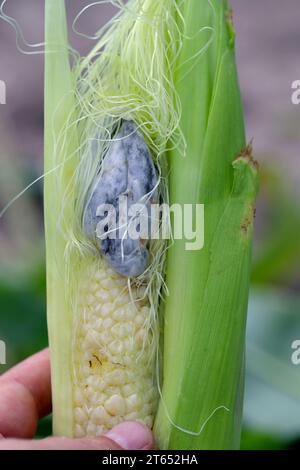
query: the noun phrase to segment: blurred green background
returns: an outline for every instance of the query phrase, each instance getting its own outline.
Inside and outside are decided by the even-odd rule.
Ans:
[[[248,139],[254,137],[254,148],[261,165],[261,189],[257,207],[257,214],[254,253],[247,333],[247,368],[243,439],[242,449],[281,449],[298,447],[300,443],[300,366],[292,363],[292,342],[300,338],[300,219],[299,200],[300,172],[299,158],[300,140],[299,132],[300,108],[291,103],[291,83],[300,78],[300,34],[298,26],[298,0],[287,0],[283,9],[281,0],[232,0],[237,36],[237,57],[245,108]],[[40,180],[18,200],[0,220],[0,339],[6,342],[7,365],[0,365],[0,374],[19,361],[47,345],[45,294],[45,269],[42,202],[42,184]],[[0,20],[0,79],[5,81],[7,88],[7,105],[0,105],[0,210],[21,190],[42,174],[43,104],[43,55],[23,55],[17,50],[14,31],[9,25]],[[41,42],[43,35],[43,3],[39,0],[9,0],[6,11],[18,21],[29,43]],[[93,34],[113,12],[107,4],[90,8],[80,20],[78,27],[82,33]],[[73,44],[82,54],[91,48],[92,41],[72,33],[71,38]],[[69,17],[73,18],[79,10],[90,3],[85,0],[67,0]],[[39,436],[51,434],[51,416],[41,422]],[[30,47],[21,41],[22,49],[30,52]]]

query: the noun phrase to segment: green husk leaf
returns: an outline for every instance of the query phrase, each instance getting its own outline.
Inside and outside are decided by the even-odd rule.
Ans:
[[[65,5],[63,0],[45,0],[45,37],[46,41],[45,52],[45,174],[44,197],[47,268],[47,312],[49,339],[51,355],[52,375],[53,426],[54,434],[68,436],[72,435],[71,407],[63,405],[72,402],[72,392],[71,377],[66,372],[71,364],[72,329],[71,312],[66,301],[66,286],[65,279],[67,267],[64,258],[66,240],[60,228],[60,221],[64,219],[64,224],[68,225],[72,218],[72,206],[65,193],[76,165],[76,135],[72,126],[68,130],[68,125],[74,108],[73,99],[74,86],[69,61],[69,51]]]
[[[182,106],[181,124],[187,143],[187,156],[182,160],[176,150],[169,153],[170,171],[170,203],[203,203],[205,207],[205,247],[200,251],[186,252],[184,240],[175,240],[168,253],[166,281],[169,291],[165,306],[164,356],[162,396],[155,427],[158,443],[161,448],[176,449],[229,449],[239,447],[244,367],[244,339],[249,283],[254,205],[257,189],[257,169],[249,146],[246,150],[243,115],[235,63],[233,36],[226,2],[217,0],[211,2],[193,0],[183,3],[182,12],[185,19],[187,33],[179,63],[179,72],[176,83]],[[199,31],[205,25],[211,27],[213,32],[205,31],[207,48],[190,71],[187,60],[194,49],[203,50],[203,36],[191,39],[194,31]]]

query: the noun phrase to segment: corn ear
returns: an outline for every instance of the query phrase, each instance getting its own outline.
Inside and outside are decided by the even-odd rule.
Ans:
[[[185,240],[175,240],[168,253],[166,281],[169,291],[165,304],[163,387],[155,428],[159,446],[166,449],[231,449],[239,446],[244,375],[244,348],[255,197],[257,190],[257,166],[251,155],[251,146],[246,147],[242,107],[235,63],[234,38],[227,2],[218,0],[207,1],[191,0],[181,4],[181,12],[185,22],[186,33],[175,82],[182,106],[181,124],[187,144],[186,158],[182,159],[175,148],[169,155],[170,175],[169,182],[171,203],[203,203],[205,207],[205,247],[200,251],[185,251]],[[204,48],[204,52],[194,62],[192,57]]]
[[[92,52],[91,57],[79,65],[76,56],[71,70],[69,60],[70,50],[68,42],[64,0],[46,0],[45,109],[45,220],[47,255],[47,311],[52,373],[53,423],[53,434],[76,437],[100,435],[123,420],[140,420],[152,428],[157,402],[157,391],[155,362],[158,322],[156,312],[162,281],[160,275],[142,276],[135,280],[129,280],[113,271],[85,235],[82,221],[84,209],[93,181],[99,172],[99,162],[110,146],[105,143],[119,119],[129,118],[143,125],[147,114],[152,112],[151,96],[148,105],[140,106],[145,100],[144,80],[138,85],[137,81],[128,79],[133,59],[140,60],[135,47],[128,47],[128,58],[124,53],[122,67],[118,50],[122,45],[118,34],[112,37],[116,44],[110,49],[111,67],[107,66],[107,59],[95,61],[98,51]],[[131,44],[133,38],[128,38],[128,30],[133,34],[142,34],[141,26],[124,8],[124,27],[126,39]],[[163,7],[160,3],[148,1],[145,5],[150,16]],[[115,70],[123,72],[124,87],[119,86]],[[151,26],[145,22],[145,28],[150,39],[154,37]],[[106,74],[99,72],[98,67],[104,67]],[[148,78],[148,69],[140,72]],[[164,262],[157,258],[158,267]],[[156,112],[162,114],[154,102]],[[96,151],[94,141],[100,144]],[[161,121],[156,119],[157,125],[162,126]],[[156,69],[152,63],[154,76]]]
[[[54,434],[70,436],[98,435],[125,419],[138,419],[152,427],[161,385],[162,391],[154,431],[160,447],[174,449],[234,448],[238,446],[241,422],[245,325],[249,280],[254,202],[257,189],[257,167],[245,142],[243,115],[234,58],[234,36],[226,2],[218,0],[192,0],[180,2],[173,0],[130,0],[116,21],[112,23],[88,57],[70,69],[64,0],[46,0],[45,163],[45,218],[47,253],[48,322],[52,369]],[[166,276],[168,296],[163,295],[165,246],[160,246],[148,274],[130,282],[112,270],[85,237],[82,225],[82,213],[88,192],[98,171],[90,141],[99,140],[98,155],[108,151],[108,145],[102,144],[121,120],[131,120],[140,126],[141,131],[161,172],[162,193],[171,204],[205,203],[205,248],[200,251],[185,251],[185,240],[176,240],[168,250]],[[160,318],[164,309],[165,319],[162,382],[156,374]],[[162,157],[167,151],[169,170]],[[183,140],[187,145],[183,159]]]

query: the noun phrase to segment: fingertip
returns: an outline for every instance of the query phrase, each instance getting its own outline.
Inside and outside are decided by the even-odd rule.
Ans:
[[[149,450],[153,448],[154,444],[153,434],[148,427],[141,423],[137,422],[128,422],[124,422],[116,426],[104,435],[125,450]]]

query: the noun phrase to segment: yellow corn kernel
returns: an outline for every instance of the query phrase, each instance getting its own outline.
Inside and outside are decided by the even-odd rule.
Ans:
[[[154,375],[155,366],[148,335],[152,334],[144,327],[149,323],[150,307],[142,289],[134,286],[129,290],[126,279],[113,272],[106,264],[94,261],[89,267],[88,277],[93,282],[83,282],[79,287],[80,306],[74,320],[74,374],[73,409],[74,433],[75,437],[99,435],[124,420],[137,419],[152,427],[157,401],[156,381]]]

